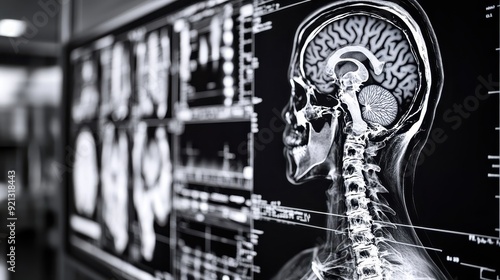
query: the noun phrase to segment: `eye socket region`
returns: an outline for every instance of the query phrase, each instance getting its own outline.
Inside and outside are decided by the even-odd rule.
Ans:
[[[307,103],[307,93],[305,89],[306,87],[299,79],[299,78],[294,77],[296,78],[290,79],[290,81],[292,89],[292,101],[297,111],[303,108],[304,108]]]

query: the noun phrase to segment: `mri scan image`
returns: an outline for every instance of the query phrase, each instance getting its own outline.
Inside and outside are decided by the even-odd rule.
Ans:
[[[93,133],[88,129],[82,129],[78,135],[76,141],[76,147],[74,168],[73,175],[74,197],[76,209],[81,214],[90,217],[94,214],[97,201],[99,178],[98,162],[96,144]]]
[[[129,115],[129,99],[132,93],[131,85],[129,49],[127,44],[123,42],[116,42],[113,47],[111,53],[111,65],[110,69],[111,73],[110,78],[110,92],[109,105],[111,112],[111,118],[114,120],[123,120]]]
[[[97,85],[97,81],[98,75],[95,61],[92,58],[90,53],[78,58],[78,66],[75,74],[75,99],[73,103],[72,117],[75,122],[79,122],[96,118],[99,102],[99,93]]]
[[[327,193],[328,212],[339,215],[328,219],[329,232],[324,244],[300,253],[285,266],[277,278],[284,279],[446,279],[424,250],[415,232],[411,228],[402,194],[405,187],[405,176],[419,150],[419,142],[424,141],[428,130],[434,116],[435,100],[439,99],[443,77],[439,52],[430,25],[418,25],[409,12],[396,3],[377,1],[339,1],[310,16],[297,30],[290,66],[289,78],[291,86],[290,100],[284,111],[286,126],[283,136],[287,161],[287,179],[294,184],[321,177],[331,180],[332,184]]]
[[[148,129],[146,123],[140,123],[134,141],[133,159],[134,177],[134,189],[133,200],[138,216],[140,230],[141,246],[141,253],[145,260],[151,260],[154,252],[156,243],[155,222],[161,226],[166,226],[172,206],[171,197],[171,191],[173,178],[172,166],[170,154],[170,147],[165,128],[161,127],[156,128],[151,137],[148,133]]]
[[[168,108],[168,99],[170,92],[169,85],[169,76],[171,60],[170,55],[171,54],[170,47],[170,36],[167,29],[164,28],[160,30],[154,30],[144,36],[144,41],[139,41],[135,49],[137,64],[137,86],[137,98],[139,115],[148,117],[153,116],[159,119],[165,119]]]
[[[102,214],[105,226],[109,231],[113,246],[112,248],[121,254],[126,248],[129,237],[128,230],[128,223],[129,217],[127,213],[128,209],[128,195],[129,175],[128,171],[129,155],[128,141],[127,134],[123,131],[117,130],[111,123],[105,127],[103,138],[101,161],[102,169],[101,168],[102,196]]]
[[[172,280],[225,280],[500,279],[499,199],[498,90],[499,86],[498,41],[500,11],[495,3],[469,2],[445,10],[426,0],[347,0],[321,1],[273,0],[176,1],[125,25],[69,46],[69,88],[68,145],[75,151],[66,194],[68,216],[68,254],[105,278]]]

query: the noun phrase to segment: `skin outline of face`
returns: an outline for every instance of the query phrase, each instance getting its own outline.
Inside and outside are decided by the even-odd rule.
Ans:
[[[444,78],[438,44],[428,19],[416,1],[383,1],[369,0],[364,2],[352,1],[342,1],[323,7],[303,21],[296,34],[290,67],[289,77],[292,83],[292,92],[290,100],[282,113],[287,127],[283,133],[284,153],[287,160],[287,177],[290,183],[297,185],[316,178],[332,179],[332,186],[327,192],[328,200],[327,204],[329,213],[338,215],[329,216],[327,224],[330,229],[347,228],[354,225],[342,218],[343,209],[347,206],[346,196],[355,197],[342,189],[347,180],[335,180],[337,173],[331,170],[327,173],[329,167],[350,166],[343,162],[346,155],[343,146],[334,147],[336,139],[340,142],[349,138],[350,144],[360,144],[367,155],[359,160],[368,160],[365,165],[374,165],[373,174],[381,174],[382,189],[368,192],[362,191],[364,198],[377,199],[376,192],[389,196],[394,204],[386,205],[388,215],[393,215],[389,221],[395,225],[411,225],[404,199],[405,187],[413,185],[413,175],[417,158],[427,139],[441,93]],[[378,13],[371,13],[371,9],[383,10],[385,16],[389,15],[397,17],[397,26],[404,29],[412,45],[412,50],[419,66],[420,81],[411,102],[389,128],[384,130],[353,133],[347,123],[352,113],[349,106],[334,106],[337,110],[333,115],[339,126],[331,125],[340,140],[334,137],[334,142],[328,144],[327,157],[319,157],[299,171],[296,166],[300,163],[293,154],[292,148],[308,145],[311,137],[306,133],[314,130],[308,124],[302,126],[306,115],[300,105],[300,100],[295,104],[296,84],[302,87],[307,98],[308,92],[325,93],[335,99],[328,91],[321,91],[307,79],[302,65],[305,46],[310,42],[310,38],[316,36],[322,28],[337,18],[341,18],[343,13],[352,7],[370,10],[366,13],[378,19],[385,19]],[[391,240],[400,243],[390,244],[391,254],[404,256],[403,262],[395,262],[385,266],[389,272],[396,271],[398,276],[408,275],[412,276],[423,275],[433,277],[427,279],[447,279],[435,265],[425,250],[412,227],[395,226],[394,236],[385,236]],[[320,258],[334,252],[346,235],[328,232],[325,243],[296,255],[280,271],[275,279],[290,279],[291,274],[295,277],[305,275],[303,279],[327,279],[322,276],[339,267],[343,270],[343,263],[336,267],[335,258]],[[301,127],[307,132],[287,140],[287,134],[294,133],[293,128]],[[364,179],[368,186],[368,179],[365,174]],[[320,265],[327,264],[319,269],[316,260]],[[374,200],[380,206],[380,201]],[[344,103],[340,97],[338,101]],[[346,60],[351,57],[342,57]]]
[[[331,159],[335,149],[340,149],[334,140],[338,137],[339,127],[338,117],[342,114],[340,108],[331,108],[331,120],[324,123],[320,131],[316,131],[309,123],[305,123],[307,118],[303,112],[308,110],[305,108],[301,108],[298,113],[295,103],[294,98],[296,98],[296,84],[308,89],[305,94],[305,98],[310,98],[311,92],[316,89],[311,85],[306,81],[300,77],[295,76],[290,78],[291,88],[292,90],[290,100],[283,110],[282,115],[286,124],[283,136],[284,149],[283,153],[287,160],[287,169],[286,173],[288,181],[296,185],[318,178],[325,177],[333,180],[339,175]],[[326,145],[321,145],[315,149],[310,149],[311,137],[318,142],[326,142]],[[307,141],[299,138],[303,137],[297,131],[297,126],[301,126],[306,132]]]
[[[338,177],[338,172],[335,167],[335,163],[330,160],[332,154],[341,153],[342,147],[338,147],[341,151],[335,151],[331,144],[328,156],[317,157],[316,161],[311,163],[308,168],[302,168],[302,173],[297,170],[298,164],[290,150],[297,146],[286,139],[287,135],[294,126],[301,123],[300,120],[293,123],[293,116],[297,116],[297,111],[294,107],[295,88],[301,86],[307,95],[314,92],[321,95],[327,95],[341,102],[329,92],[323,93],[306,78],[304,67],[304,52],[308,43],[328,24],[343,16],[329,16],[328,21],[317,24],[313,22],[320,18],[319,14],[327,13],[334,14],[339,10],[343,9],[342,5],[347,5],[355,1],[345,0],[324,7],[304,20],[295,36],[289,72],[292,92],[290,100],[283,110],[282,116],[286,124],[286,128],[283,134],[284,154],[287,159],[287,178],[293,184],[301,184],[316,178],[334,179]],[[422,79],[409,110],[403,113],[390,129],[385,130],[387,139],[391,138],[396,132],[404,126],[407,134],[402,141],[407,142],[403,145],[408,145],[416,134],[422,134],[420,128],[425,121],[432,121],[435,107],[439,100],[443,77],[441,61],[436,39],[433,33],[422,33],[420,26],[404,8],[398,4],[390,2],[386,7],[380,6],[382,2],[374,0],[367,0],[363,5],[396,15],[412,35],[413,44],[418,46],[415,54],[421,59]],[[408,7],[423,20],[423,26],[432,29],[428,19],[420,6],[415,1],[408,1]],[[345,119],[349,114],[344,107],[335,106],[333,115],[333,119],[343,114]],[[434,51],[431,57],[437,57],[434,72],[430,70],[429,59],[429,54],[426,46],[431,46],[430,51]],[[422,149],[423,145],[421,141],[416,141],[418,146],[412,151],[416,153]],[[345,126],[345,120],[340,119],[332,121],[341,126]],[[345,134],[345,132],[336,130],[334,133],[335,137],[344,137],[340,133]],[[438,92],[437,99],[430,99],[431,92]],[[382,19],[384,18],[376,14],[371,14],[374,18]],[[304,127],[307,131],[312,131],[308,123]],[[331,128],[337,129],[339,127],[332,122]],[[431,80],[435,75],[437,82]],[[314,25],[318,26],[311,32]],[[428,104],[423,106],[415,103]],[[393,160],[400,160],[399,156]]]

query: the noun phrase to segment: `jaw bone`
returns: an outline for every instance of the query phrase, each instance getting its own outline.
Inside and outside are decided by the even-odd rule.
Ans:
[[[287,114],[287,120],[289,127],[294,127],[284,136],[284,143],[288,146],[287,155],[289,158],[289,170],[288,179],[293,183],[297,183],[303,180],[313,168],[324,163],[328,158],[330,150],[337,136],[338,126],[338,113],[337,109],[328,107],[313,105],[311,103],[311,97],[315,98],[313,88],[308,88],[306,95],[307,101],[305,105],[301,110],[297,111],[294,103],[291,101],[291,110]],[[315,129],[311,121],[319,121],[320,118],[325,118],[321,128]],[[293,121],[289,118],[293,114]],[[292,161],[295,165],[295,170],[293,167]],[[333,166],[328,168],[332,170]],[[335,173],[331,171],[328,173]]]

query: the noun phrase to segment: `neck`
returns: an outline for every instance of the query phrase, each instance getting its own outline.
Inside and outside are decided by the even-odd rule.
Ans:
[[[334,181],[326,193],[327,195],[327,204],[328,212],[332,215],[328,215],[327,222],[327,228],[329,229],[326,236],[325,249],[330,252],[335,251],[340,249],[340,245],[344,243],[346,239],[347,235],[346,229],[347,227],[347,221],[345,213],[346,206],[344,200],[344,194],[342,191],[343,187],[339,187],[343,184],[341,176],[335,181]]]
[[[348,266],[353,267],[350,271],[352,279],[363,278],[359,271],[367,271],[372,275],[378,275],[383,279],[389,279],[393,277],[430,277],[434,279],[444,279],[440,271],[435,266],[419,240],[412,226],[405,206],[402,182],[402,177],[397,177],[404,168],[400,166],[402,161],[386,157],[387,154],[400,154],[388,147],[367,141],[362,137],[348,136],[344,146],[343,166],[342,175],[336,178],[327,192],[329,216],[327,222],[328,230],[325,244],[320,248],[319,257],[324,266],[332,268],[339,266],[338,261],[332,262],[333,259],[341,260]],[[380,161],[384,162],[383,166],[378,166]]]

